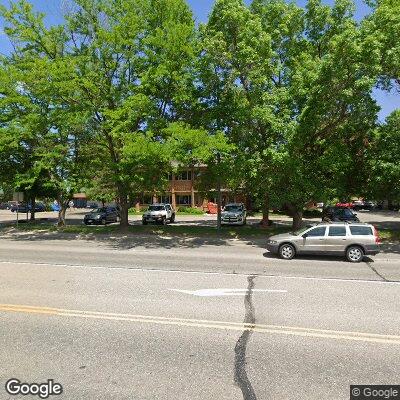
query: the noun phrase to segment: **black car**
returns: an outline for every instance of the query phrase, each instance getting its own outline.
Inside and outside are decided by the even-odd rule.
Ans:
[[[362,201],[358,200],[353,202],[353,209],[356,210],[366,210],[373,211],[378,208],[377,204],[375,202],[367,200],[366,201]]]
[[[18,209],[18,212],[23,213],[30,212],[32,209],[32,205],[30,204],[23,203],[17,205],[15,204],[10,207],[11,212],[16,212]],[[39,202],[37,203],[35,203],[35,212],[42,212],[46,211],[46,208],[44,204]]]
[[[333,207],[327,207],[323,210],[322,221],[328,221],[337,222],[342,221],[359,222],[359,220],[356,213],[355,213],[350,209],[348,208],[336,207],[331,206]]]
[[[2,210],[6,210],[10,209],[11,205],[9,202],[4,202],[0,203],[0,209]]]
[[[120,222],[120,216],[118,211],[116,207],[104,207],[95,209],[90,213],[85,215],[84,219],[84,223],[87,225],[95,224],[99,224],[106,225],[107,223]]]

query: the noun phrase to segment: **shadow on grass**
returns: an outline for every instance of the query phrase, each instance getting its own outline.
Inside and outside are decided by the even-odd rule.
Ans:
[[[126,250],[138,247],[147,248],[196,248],[204,246],[231,246],[234,240],[240,240],[245,244],[264,248],[266,237],[289,230],[290,228],[283,225],[264,229],[257,225],[252,225],[233,227],[224,227],[220,230],[212,226],[196,226],[175,224],[166,226],[154,225],[131,225],[123,230],[116,224],[105,226],[93,226],[75,225],[59,228],[52,224],[44,223],[30,223],[18,226],[18,228],[9,226],[0,230],[0,238],[5,238],[17,241],[39,241],[66,240],[70,241],[79,240],[93,241],[117,250]]]
[[[196,225],[174,224],[165,226],[133,224],[122,230],[118,224],[113,224],[106,226],[98,226],[72,225],[63,228],[59,228],[47,221],[21,224],[18,228],[9,224],[0,226],[0,238],[9,239],[18,241],[85,240],[97,242],[113,249],[127,250],[138,247],[149,248],[196,248],[204,246],[231,246],[234,240],[238,240],[245,244],[265,249],[266,238],[273,235],[290,231],[290,224],[276,224],[266,229],[256,223],[243,226],[225,226],[220,230],[211,225]],[[382,253],[400,254],[400,230],[382,229],[380,233],[383,240],[381,248]],[[339,257],[326,257],[316,256],[322,260],[343,260]],[[315,259],[315,256],[298,256],[303,259]],[[271,258],[277,257],[270,253],[265,253],[264,257]]]

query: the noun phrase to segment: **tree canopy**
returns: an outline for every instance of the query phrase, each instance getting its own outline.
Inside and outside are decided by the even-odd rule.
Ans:
[[[28,0],[18,0],[0,8],[6,34],[13,44],[13,52],[0,58],[0,185],[23,190],[33,198],[50,193],[61,203],[60,224],[64,223],[65,209],[74,193],[84,190],[102,199],[116,199],[121,207],[121,225],[128,225],[128,209],[140,193],[157,191],[166,186],[166,174],[176,165],[203,163],[209,165],[208,184],[244,189],[261,204],[264,211],[264,223],[268,223],[268,208],[286,207],[293,215],[296,228],[301,222],[302,210],[308,202],[384,191],[392,198],[398,198],[397,150],[398,112],[394,112],[383,126],[378,121],[379,108],[372,96],[375,86],[390,89],[397,86],[400,78],[399,3],[395,0],[371,0],[372,13],[359,22],[354,19],[354,3],[350,0],[336,0],[333,6],[324,5],[321,0],[308,0],[304,8],[283,0],[255,0],[248,6],[241,0],[216,0],[207,22],[197,26],[186,0],[72,0],[61,25],[47,26],[43,14],[36,12]]]

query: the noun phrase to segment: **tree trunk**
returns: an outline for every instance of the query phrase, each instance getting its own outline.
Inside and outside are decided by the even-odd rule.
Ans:
[[[66,226],[66,219],[67,203],[60,201],[62,202],[59,202],[61,208],[60,209],[58,213],[58,227],[62,227]]]
[[[128,204],[127,195],[124,190],[121,189],[123,188],[119,188],[119,192],[120,192],[119,196],[120,216],[121,216],[120,225],[121,228],[126,228],[129,226],[128,213],[129,206]]]
[[[269,213],[269,196],[267,193],[264,198],[264,201],[262,209],[262,218],[261,225],[264,227],[270,226]]]
[[[293,230],[297,230],[301,228],[302,224],[303,212],[298,210],[295,210],[293,213],[293,222],[292,226]]]
[[[221,217],[222,205],[221,186],[220,182],[218,182],[217,193],[217,229],[220,230],[221,228]]]
[[[302,224],[303,212],[301,207],[300,210],[297,206],[291,203],[286,204],[286,205],[289,210],[292,217],[293,218],[292,227],[293,230],[297,230],[301,228]]]
[[[221,228],[221,221],[222,205],[221,186],[221,181],[220,176],[218,176],[217,181],[217,229],[220,230]],[[221,160],[221,156],[219,152],[217,155],[217,163],[218,167],[219,167]]]
[[[35,208],[36,200],[34,195],[32,195],[31,200],[31,215],[30,219],[31,221],[35,221]]]

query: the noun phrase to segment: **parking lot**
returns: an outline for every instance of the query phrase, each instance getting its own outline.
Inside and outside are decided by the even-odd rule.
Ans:
[[[400,212],[392,211],[358,211],[357,214],[361,222],[371,223],[377,226],[378,229],[389,229],[400,230]],[[216,215],[211,215],[207,214],[201,215],[181,215],[177,214],[175,225],[200,226],[215,226],[217,219]],[[87,209],[68,209],[66,215],[67,225],[79,225],[83,224],[84,215],[91,211]],[[17,215],[9,210],[0,210],[0,224],[9,224],[15,222]],[[41,212],[36,214],[37,221],[45,221],[51,223],[57,223],[57,212]],[[276,215],[272,214],[270,218],[275,222],[290,225],[292,221],[290,217],[282,215]],[[141,214],[129,216],[130,225],[141,225]],[[248,224],[257,224],[261,221],[261,216],[247,217]],[[304,218],[304,222],[319,222],[321,218]],[[19,213],[19,219],[22,223],[26,221],[28,215]]]

